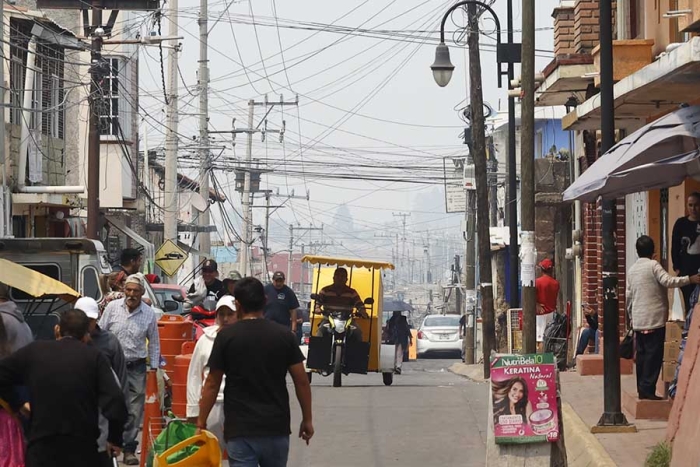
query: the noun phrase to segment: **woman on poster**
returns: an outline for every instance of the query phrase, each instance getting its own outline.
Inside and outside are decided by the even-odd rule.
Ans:
[[[528,387],[527,383],[523,378],[518,376],[502,381],[493,381],[492,384],[494,425],[498,425],[500,416],[505,415],[521,415],[521,424],[527,424],[529,415],[532,413],[532,407],[529,401],[528,394]]]

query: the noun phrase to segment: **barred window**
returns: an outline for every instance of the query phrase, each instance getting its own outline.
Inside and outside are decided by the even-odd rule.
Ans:
[[[102,81],[102,90],[103,98],[100,107],[100,135],[120,136],[119,127],[120,108],[119,95],[120,81],[124,63],[123,59],[116,57],[106,57],[109,66],[108,72]]]

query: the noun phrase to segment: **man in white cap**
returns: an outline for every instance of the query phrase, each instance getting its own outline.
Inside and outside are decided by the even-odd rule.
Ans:
[[[90,338],[90,343],[106,356],[117,379],[124,394],[125,401],[127,400],[128,394],[128,389],[126,363],[121,345],[116,337],[113,333],[101,329],[97,323],[99,316],[99,305],[92,297],[82,297],[73,304],[75,309],[83,311],[89,320],[89,325],[88,329]],[[107,452],[107,446],[108,424],[107,419],[100,414],[100,436],[97,441],[100,458],[101,466],[108,467],[112,467],[112,462],[111,458]]]
[[[199,405],[203,384],[209,372],[208,362],[216,337],[221,330],[237,321],[236,309],[233,296],[225,295],[216,304],[216,325],[205,328],[203,336],[197,342],[189,365],[187,385],[187,403],[186,414],[189,422],[196,423],[199,412]],[[224,399],[224,384],[222,383],[214,406],[207,420],[208,430],[218,437],[221,447],[225,450],[226,444],[223,431],[224,423],[223,403]]]
[[[147,356],[151,371],[158,370],[160,358],[160,347],[156,315],[149,305],[141,301],[145,290],[142,276],[138,274],[133,274],[127,277],[124,290],[125,298],[115,300],[109,303],[99,321],[100,328],[115,334],[123,349],[126,362],[129,397],[129,420],[125,429],[124,438],[124,464],[129,465],[138,465],[139,461],[135,454],[138,443],[137,437],[141,423],[145,400],[145,392],[147,365]]]

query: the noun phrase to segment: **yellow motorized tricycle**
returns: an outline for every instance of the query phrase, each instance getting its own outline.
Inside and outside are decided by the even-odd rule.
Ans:
[[[314,265],[311,297],[312,301],[310,318],[311,332],[308,346],[302,346],[302,350],[307,352],[306,368],[310,379],[313,372],[326,376],[333,375],[333,387],[342,386],[342,375],[376,372],[382,373],[384,384],[388,386],[393,383],[395,350],[393,345],[383,345],[381,324],[383,296],[382,269],[395,269],[392,263],[365,260],[317,256],[304,256],[301,261]],[[343,278],[337,279],[338,272],[345,276],[346,287],[342,286]]]

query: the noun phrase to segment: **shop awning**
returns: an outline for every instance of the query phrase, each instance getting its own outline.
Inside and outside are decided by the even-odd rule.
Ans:
[[[679,46],[654,62],[616,83],[614,87],[615,111],[616,127],[621,128],[636,127],[646,122],[649,117],[662,114],[677,108],[679,104],[693,102],[700,99],[700,37],[696,37]],[[600,110],[600,95],[596,95],[582,103],[562,120],[562,128],[569,130],[600,129],[601,108]]]
[[[695,157],[691,155],[700,149],[700,106],[692,106],[677,110],[641,128],[622,140],[602,156],[563,192],[563,200],[578,200],[591,202],[600,196],[611,198],[655,188],[673,186],[683,180],[667,179],[663,177],[661,167],[673,163],[682,165],[688,163]],[[666,166],[663,170],[669,174],[673,171]],[[688,154],[688,159],[675,159]],[[642,175],[647,176],[647,180],[642,179]],[[655,175],[653,167],[658,169]],[[635,173],[634,169],[642,170]]]

